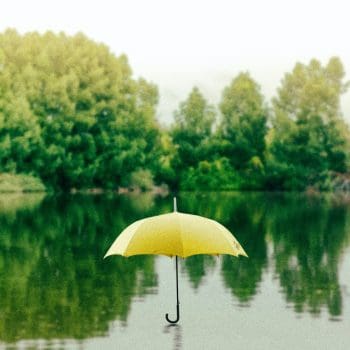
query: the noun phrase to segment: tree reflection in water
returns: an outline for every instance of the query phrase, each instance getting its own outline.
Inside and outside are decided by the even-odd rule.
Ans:
[[[225,284],[239,300],[243,304],[248,303],[255,295],[258,284],[261,280],[262,276],[262,272],[267,263],[267,258],[265,238],[265,212],[264,195],[260,194],[220,193],[210,193],[206,195],[191,193],[186,193],[179,202],[184,202],[184,206],[189,212],[209,217],[218,221],[228,228],[235,236],[250,256],[249,260],[243,257],[237,258],[230,256],[223,256],[221,269]],[[196,281],[196,276],[193,274],[197,271],[192,267],[189,271],[191,281]],[[201,269],[198,277],[202,278],[204,274]],[[212,260],[214,265],[216,260]]]
[[[141,296],[151,292],[157,285],[153,256],[108,259],[102,260],[104,254],[117,233],[134,220],[151,213],[146,200],[144,208],[138,202],[137,211],[130,200],[122,197],[112,198],[88,196],[68,196],[66,197],[49,197],[35,207],[15,210],[17,214],[10,216],[5,212],[0,213],[1,240],[0,245],[0,339],[7,342],[13,342],[21,339],[84,338],[104,334],[108,331],[110,321],[117,319],[126,322],[133,296],[137,295]]]
[[[101,259],[118,232],[137,219],[172,211],[171,198],[157,198],[147,194],[131,196],[41,196],[0,196],[0,341],[10,343],[25,339],[82,339],[107,334],[114,319],[126,324],[133,299],[157,292],[158,281],[153,256]],[[242,305],[249,306],[257,293],[266,267],[274,269],[287,302],[292,303],[296,312],[308,312],[318,316],[323,309],[327,309],[330,316],[337,317],[342,314],[342,293],[339,282],[338,271],[342,255],[349,242],[349,211],[347,201],[334,196],[324,195],[317,197],[293,194],[233,193],[208,193],[204,194],[180,193],[177,205],[180,211],[206,216],[219,221],[233,232],[248,254],[249,259],[224,256],[221,260],[211,256],[199,255],[184,260],[182,267],[195,290],[202,288],[203,279],[214,266],[219,267],[225,286]],[[272,250],[272,256],[268,258],[268,245]]]
[[[242,258],[237,259],[230,256],[223,256],[221,269],[225,285],[243,305],[248,305],[258,291],[264,269],[268,267],[267,242],[272,245],[273,253],[272,263],[287,301],[293,303],[296,312],[309,312],[317,316],[325,306],[331,316],[339,316],[342,312],[342,296],[338,276],[339,263],[343,252],[349,241],[349,198],[338,195],[326,195],[310,196],[302,194],[230,193],[209,193],[205,194],[183,193],[178,202],[183,204],[185,211],[210,217],[222,223],[233,232],[249,255],[249,260]],[[198,265],[185,264],[193,286],[197,289],[206,271],[203,258],[198,257]]]
[[[339,262],[347,241],[349,213],[347,203],[343,201],[337,201],[336,197],[331,195],[319,197],[307,197],[299,195],[289,196],[277,196],[271,203],[268,224],[269,231],[274,243],[275,269],[287,300],[293,303],[296,312],[308,311],[313,314],[318,315],[325,305],[331,316],[339,316],[342,312],[342,298],[338,276]]]

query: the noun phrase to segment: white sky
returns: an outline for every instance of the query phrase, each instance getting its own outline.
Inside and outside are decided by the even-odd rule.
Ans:
[[[1,0],[0,5],[0,32],[9,27],[15,28],[22,33],[35,30],[41,32],[48,30],[61,31],[71,34],[81,31],[94,40],[107,44],[115,54],[126,53],[136,78],[141,76],[157,84],[160,90],[159,119],[166,123],[171,122],[173,112],[181,101],[185,99],[194,85],[198,86],[210,102],[216,104],[220,99],[222,89],[241,71],[249,71],[254,79],[261,85],[262,91],[268,100],[273,96],[285,72],[291,71],[297,60],[306,63],[314,57],[325,63],[330,57],[335,55],[340,57],[350,78],[350,17],[346,0],[208,0],[137,0],[87,0],[83,1],[65,0]],[[350,122],[350,90],[342,99],[344,116]]]

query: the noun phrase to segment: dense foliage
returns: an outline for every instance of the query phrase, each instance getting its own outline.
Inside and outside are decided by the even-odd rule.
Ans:
[[[346,91],[347,85],[343,81],[345,73],[341,62],[336,58],[332,58],[324,68],[317,60],[313,60],[307,65],[297,64],[292,73],[286,74],[278,91],[277,97],[273,101],[274,112],[273,127],[270,131],[269,156],[269,164],[270,170],[268,183],[271,188],[303,189],[306,185],[314,185],[325,186],[327,179],[332,172],[346,172],[348,167],[349,135],[348,128],[341,117],[340,106],[340,95]]]
[[[154,116],[158,95],[157,88],[142,79],[137,81],[132,78],[132,73],[125,56],[115,57],[106,46],[94,43],[81,34],[70,37],[63,34],[56,35],[49,32],[44,35],[33,33],[22,36],[10,30],[0,36],[0,169],[4,172],[33,173],[51,186],[66,189],[74,187],[113,187],[123,184],[128,185],[129,174],[151,163],[154,158],[149,156],[154,154],[158,136],[158,130]]]
[[[229,159],[231,164],[239,175],[240,179],[240,186],[244,188],[261,188],[264,170],[265,137],[267,130],[267,111],[262,94],[258,85],[247,73],[240,73],[232,82],[229,86],[225,88],[220,106],[223,118],[220,127],[219,133],[224,143],[223,151],[225,156]]]
[[[93,42],[82,34],[71,36],[49,32],[45,34],[32,33],[21,35],[12,29],[0,34],[0,173],[27,174],[41,179],[47,187],[66,190],[74,188],[98,188],[138,187],[146,191],[156,184],[164,183],[175,189],[195,190],[265,189],[282,190],[302,190],[307,188],[330,189],[335,178],[344,177],[349,167],[349,132],[340,111],[340,97],[347,89],[343,65],[338,58],[331,58],[325,66],[315,59],[308,64],[297,63],[292,72],[285,75],[269,109],[259,86],[247,72],[238,74],[223,90],[221,101],[217,107],[210,104],[198,88],[194,87],[185,101],[181,102],[174,114],[174,121],[170,128],[159,127],[156,118],[158,95],[157,87],[141,78],[135,80],[125,55],[117,57],[104,45]]]

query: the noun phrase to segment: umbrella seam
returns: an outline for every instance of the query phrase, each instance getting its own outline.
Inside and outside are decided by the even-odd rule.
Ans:
[[[224,237],[227,242],[228,242],[230,248],[231,247],[232,249],[232,245],[228,238],[226,236],[226,232],[225,230],[228,230],[220,224],[214,220],[210,219],[213,223],[214,222],[215,225],[218,226],[218,227],[223,234]],[[238,256],[240,255],[239,253],[236,255],[234,256]],[[223,228],[225,228],[225,229],[224,231]]]
[[[127,257],[129,255],[125,255],[127,251],[129,248],[129,247],[134,240],[137,234],[136,230],[135,229],[135,234],[132,236],[130,240],[126,246],[125,251],[124,249],[123,255]],[[139,226],[136,228],[138,229],[145,223],[141,221],[144,221],[146,219],[142,219],[140,220],[141,222]]]

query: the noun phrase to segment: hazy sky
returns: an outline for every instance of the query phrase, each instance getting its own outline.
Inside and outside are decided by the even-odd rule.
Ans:
[[[122,0],[77,1],[71,0],[10,0],[2,2],[0,9],[0,32],[9,27],[15,28],[22,33],[35,30],[41,32],[48,30],[61,31],[71,34],[81,31],[94,40],[107,44],[115,54],[125,53],[129,58],[130,64],[136,77],[141,76],[157,84],[160,90],[159,119],[168,124],[172,119],[172,113],[180,101],[184,100],[194,85],[198,86],[211,103],[218,103],[222,90],[240,71],[248,71],[259,84],[268,100],[274,95],[284,73],[291,70],[297,61],[307,63],[312,57],[319,58],[324,64],[332,56],[339,56],[344,64],[347,72],[347,80],[350,76],[350,23],[347,1],[342,0],[295,0],[291,1],[275,0],[211,0],[205,1],[187,0]],[[346,118],[350,122],[350,90],[342,99],[343,111]]]

